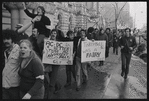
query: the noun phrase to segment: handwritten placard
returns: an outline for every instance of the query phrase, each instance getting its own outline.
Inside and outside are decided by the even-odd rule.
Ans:
[[[98,61],[103,60],[105,60],[105,49],[106,41],[93,41],[95,42],[89,41],[82,41],[81,46],[82,44],[82,48],[81,51],[82,49],[81,54],[81,62]]]
[[[53,41],[48,39],[44,39],[44,51],[42,61],[43,63],[48,64],[63,65],[72,65],[73,63],[72,55],[73,53],[73,42],[65,42]]]

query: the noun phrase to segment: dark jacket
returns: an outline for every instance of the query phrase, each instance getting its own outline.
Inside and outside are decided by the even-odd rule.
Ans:
[[[119,45],[119,41],[120,41],[118,36],[114,35],[113,36],[113,47],[118,47]]]
[[[34,38],[32,34],[29,38],[29,41],[32,43],[33,49],[40,58],[42,58],[42,53],[39,48],[37,43],[37,39],[35,37]]]
[[[46,28],[46,25],[51,25],[51,21],[50,20],[47,16],[44,15],[42,16],[40,21],[36,21],[34,24],[34,28],[37,28],[39,33],[40,34],[44,34],[47,38],[49,36],[49,32],[50,30]],[[34,18],[38,15],[36,14],[30,13],[26,8],[24,11],[29,17]]]
[[[66,40],[65,39],[64,34],[61,30],[57,30],[57,35],[56,39],[60,41]]]
[[[113,37],[112,33],[106,33],[108,37],[108,47],[111,47],[113,43]]]
[[[89,40],[94,39],[94,33],[87,33],[87,35],[86,35]]]
[[[77,47],[78,41],[80,37],[74,37],[74,39],[72,40],[70,38],[66,37],[67,38],[63,38],[62,41],[69,41],[73,41],[73,54],[75,52]]]
[[[123,36],[120,40],[120,46],[124,46],[123,50],[122,48],[121,51],[123,53],[132,53],[133,50],[129,50],[131,49],[128,47],[133,47],[133,49],[137,47],[136,41],[135,37],[131,36],[129,37]]]
[[[31,96],[35,94],[40,92],[42,87],[44,86],[44,84],[43,80],[39,78],[37,79],[35,78],[41,75],[44,75],[43,69],[44,69],[43,65],[41,61],[37,55],[36,55],[34,51],[32,51],[31,53],[31,57],[30,55],[29,59],[26,64],[25,67],[24,67],[19,70],[19,74],[21,78],[20,83],[20,90],[25,93],[29,93]]]
[[[102,34],[99,33],[95,35],[95,40],[105,40],[106,42],[106,47],[108,47],[108,36],[105,34],[106,33]]]

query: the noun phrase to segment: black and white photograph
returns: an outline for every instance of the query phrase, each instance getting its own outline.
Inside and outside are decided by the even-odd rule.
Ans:
[[[2,99],[147,99],[147,2],[143,1],[96,1],[70,2],[66,1],[60,2],[44,2],[40,1],[32,2],[13,2],[2,2],[2,76]]]

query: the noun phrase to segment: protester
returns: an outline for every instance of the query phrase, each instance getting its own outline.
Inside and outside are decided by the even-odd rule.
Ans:
[[[57,80],[58,73],[60,65],[56,65],[48,64],[44,64],[46,65],[45,68],[45,69],[49,71],[49,77],[50,81],[49,84],[50,82],[49,87],[49,92],[48,99],[51,99],[53,95],[54,92],[54,94],[59,93],[57,92],[61,89],[61,85]],[[57,38],[57,34],[58,36],[57,31],[56,29],[52,29],[50,39],[51,40],[55,41],[59,41]]]
[[[77,86],[76,91],[79,91],[81,87],[81,76],[80,75],[82,69],[83,75],[83,84],[87,83],[88,79],[87,67],[87,63],[81,63],[81,42],[84,41],[89,41],[86,36],[86,31],[82,29],[81,32],[81,37],[78,42],[78,44],[76,50],[76,78]]]
[[[29,38],[29,41],[32,43],[33,49],[39,57],[41,60],[42,58],[42,53],[39,48],[37,42],[38,37],[39,33],[37,28],[33,28],[32,30],[32,34]]]
[[[71,72],[75,81],[76,81],[76,74],[75,74],[76,72],[75,72],[75,62],[73,58],[73,65],[66,65],[66,78],[68,79],[66,80],[66,84],[64,85],[64,87],[67,87],[71,85]],[[75,42],[74,42],[74,38],[75,36],[73,31],[69,31],[67,32],[67,36],[64,41],[69,41],[69,42],[72,41],[73,42],[73,45],[74,45]],[[75,53],[75,49],[74,48],[75,48],[75,46],[73,46],[73,54]],[[74,55],[73,55],[74,56]]]
[[[87,35],[86,35],[89,40],[94,39],[94,33],[93,35],[94,29],[93,27],[89,27],[87,31]]]
[[[108,37],[108,41],[106,42],[108,42],[108,46],[106,50],[106,57],[109,57],[109,49],[112,47],[113,43],[113,36],[111,32],[111,29],[110,28],[106,28],[106,31],[105,31]]]
[[[60,29],[60,25],[56,25],[55,28],[57,32],[57,39],[60,41],[64,40],[65,37],[64,34]]]
[[[135,38],[134,37],[130,35],[131,29],[130,28],[126,28],[125,30],[125,34],[120,40],[121,54],[122,65],[122,69],[121,76],[125,78],[123,79],[127,79],[127,78],[129,71],[129,66],[132,54],[133,49],[135,49],[137,45],[136,42]]]
[[[3,38],[3,42],[5,46],[4,56],[5,60],[4,68],[2,72],[2,99],[19,99],[19,84],[20,78],[18,74],[19,66],[19,62],[20,64],[19,59],[20,61],[19,55],[19,51],[20,49],[18,44],[16,44],[16,39],[17,33],[15,31],[8,29],[7,30],[3,30],[2,32]]]
[[[32,47],[31,42],[28,40],[21,40],[20,45],[20,56],[21,60],[19,61],[21,61],[20,68],[19,72],[18,72],[21,78],[20,83],[20,98],[23,99],[43,99],[44,95],[44,74],[43,70],[44,68],[40,58],[39,58],[33,50]]]
[[[82,28],[80,27],[78,27],[78,30],[77,37],[81,37],[81,32]]]
[[[78,32],[78,28],[76,26],[74,29],[74,36],[76,37]]]
[[[115,52],[117,56],[118,55],[118,51],[119,43],[119,34],[118,36],[119,32],[115,33],[114,32],[113,39],[113,52],[115,55]]]
[[[106,57],[106,50],[108,46],[108,36],[104,33],[104,29],[102,27],[99,32],[97,33],[99,34],[96,34],[95,40],[101,41],[99,40],[105,40],[106,42],[105,57]],[[99,66],[103,66],[104,62],[105,61],[100,61],[100,62]]]
[[[34,28],[37,28],[39,33],[39,37],[37,41],[38,45],[40,49],[41,52],[43,50],[44,38],[49,36],[49,32],[51,23],[50,19],[46,16],[45,15],[45,11],[44,7],[40,6],[37,7],[37,14],[30,13],[26,7],[25,3],[23,1],[23,5],[24,11],[29,17],[34,18],[37,16],[39,20],[34,23]]]

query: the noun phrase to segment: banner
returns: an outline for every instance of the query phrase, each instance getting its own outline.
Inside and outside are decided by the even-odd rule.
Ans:
[[[73,42],[63,42],[55,41],[47,39],[44,39],[44,51],[42,61],[43,63],[48,64],[63,65],[72,65],[73,63],[73,58],[72,60],[73,56],[72,58],[73,50]]]
[[[106,41],[93,41],[95,42],[89,41],[82,41],[81,46],[82,44],[82,48],[81,51],[82,49],[81,54],[81,62],[98,61],[103,60],[104,62],[105,58],[105,55]]]

